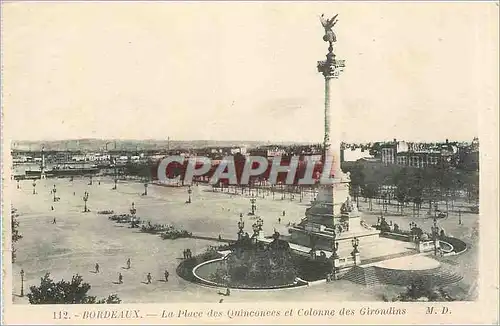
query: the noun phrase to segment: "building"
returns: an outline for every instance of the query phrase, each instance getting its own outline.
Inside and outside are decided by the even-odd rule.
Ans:
[[[459,147],[457,143],[447,141],[444,143],[420,143],[400,141],[395,139],[391,142],[384,143],[380,145],[380,152],[381,162],[386,165],[391,165],[393,164],[418,168],[422,168],[430,166],[436,166],[442,164],[446,164],[451,166],[455,166],[458,159]]]

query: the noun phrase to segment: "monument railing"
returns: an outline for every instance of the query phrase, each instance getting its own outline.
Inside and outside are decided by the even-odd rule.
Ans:
[[[354,257],[350,256],[346,256],[346,257],[339,258],[335,266],[340,269],[353,266],[355,265],[355,261]]]
[[[434,241],[430,240],[431,241],[421,241],[417,246],[419,252],[426,252],[434,250],[434,245],[435,247]],[[438,241],[437,247],[439,250],[439,243]]]

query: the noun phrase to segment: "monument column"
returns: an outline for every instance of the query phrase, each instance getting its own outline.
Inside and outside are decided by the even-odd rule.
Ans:
[[[319,61],[317,66],[318,71],[322,73],[325,79],[325,88],[324,137],[323,163],[328,160],[332,160],[331,171],[334,175],[336,179],[340,179],[342,174],[341,165],[340,149],[341,141],[341,119],[340,114],[336,114],[333,118],[331,109],[332,99],[332,79],[338,79],[340,73],[345,66],[344,60],[336,60],[336,56],[333,52],[333,43],[336,42],[336,37],[331,28],[337,23],[336,16],[329,20],[325,20],[322,15],[321,20],[325,30],[325,36],[322,38],[329,43],[328,52],[324,61]]]
[[[325,31],[323,38],[329,45],[325,61],[318,61],[317,67],[324,77],[325,81],[325,99],[324,118],[325,120],[323,161],[324,167],[332,169],[329,171],[323,171],[334,175],[334,181],[333,185],[327,185],[325,190],[321,196],[320,200],[333,204],[332,213],[335,217],[341,215],[341,205],[349,195],[349,191],[348,187],[349,179],[341,170],[341,155],[340,151],[341,139],[341,120],[339,108],[336,109],[335,116],[332,116],[332,102],[334,94],[332,92],[332,81],[338,78],[345,65],[343,60],[337,60],[333,50],[333,43],[336,42],[336,36],[332,29],[336,22],[337,15],[330,19],[325,19],[323,15],[320,18]]]

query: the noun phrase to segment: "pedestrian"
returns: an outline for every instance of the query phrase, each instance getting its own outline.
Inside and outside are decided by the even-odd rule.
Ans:
[[[118,279],[119,280],[119,284],[122,284],[123,282],[123,276],[120,272],[119,274]]]
[[[150,284],[152,279],[152,277],[150,273],[148,273],[147,276],[147,283]]]
[[[186,259],[187,257],[186,250],[183,250],[183,259]]]
[[[99,273],[100,267],[98,263],[96,263],[95,266],[95,273]]]
[[[73,192],[73,195],[76,195],[76,192]]]
[[[226,296],[230,296],[230,290],[228,287],[226,290]]]
[[[240,218],[244,217],[243,216],[243,213],[240,213]]]
[[[54,207],[52,205],[51,208],[52,212],[54,209]]]
[[[169,273],[168,270],[165,270],[164,274],[165,280],[165,282],[168,282]]]
[[[218,240],[221,241],[222,239],[222,238],[220,234],[219,233]]]
[[[56,219],[54,216],[52,224],[56,224]]]
[[[281,218],[278,218],[278,222],[280,225],[281,221]]]
[[[126,262],[127,266],[127,269],[130,269],[131,267],[131,261],[129,257]]]
[[[100,181],[98,181],[98,185],[100,185]]]
[[[285,210],[283,210],[282,215],[283,216],[287,215],[286,214]]]

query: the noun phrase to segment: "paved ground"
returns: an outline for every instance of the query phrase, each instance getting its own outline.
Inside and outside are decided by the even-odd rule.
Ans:
[[[112,190],[112,180],[101,179],[101,185],[94,177],[94,185],[88,185],[88,179],[59,179],[39,180],[36,187],[38,194],[33,195],[31,181],[20,181],[21,189],[14,189],[13,204],[19,211],[20,231],[24,237],[17,243],[18,257],[13,269],[14,277],[14,303],[27,303],[27,298],[20,298],[20,268],[25,270],[25,293],[30,285],[39,284],[39,279],[48,271],[56,279],[70,279],[76,272],[92,285],[91,294],[103,297],[115,292],[125,303],[174,302],[216,302],[220,299],[216,289],[202,287],[182,280],[174,272],[184,249],[189,248],[196,254],[217,241],[195,239],[163,240],[156,235],[144,234],[108,220],[107,216],[95,214],[100,210],[113,210],[117,213],[127,213],[132,203],[136,206],[138,216],[153,223],[171,224],[188,230],[199,236],[217,238],[219,234],[224,238],[235,238],[240,213],[244,214],[245,228],[250,233],[253,220],[246,215],[250,208],[249,197],[215,193],[207,186],[193,187],[192,204],[184,204],[188,197],[187,188],[148,186],[148,196],[140,196],[144,189],[141,183],[119,183],[118,190]],[[303,288],[273,291],[232,291],[232,296],[223,300],[233,302],[272,300],[308,301],[312,300],[379,301],[382,293],[388,289],[368,288],[345,281]],[[257,200],[257,212],[264,220],[264,232],[270,235],[276,227],[279,232],[286,233],[286,222],[299,222],[310,199],[306,197],[304,203],[281,199],[277,194],[274,201],[271,196]],[[472,244],[476,243],[477,215],[462,215],[463,225],[459,225],[453,216],[440,221],[448,232]],[[395,216],[390,218],[403,227],[411,221],[415,221],[424,228],[430,227],[432,220]],[[477,277],[477,267],[466,271],[464,289]],[[89,191],[88,206],[92,212],[83,214],[83,193]],[[60,202],[53,203],[50,191],[55,183]],[[168,283],[160,281],[165,269],[169,270],[171,276]],[[145,277],[149,271],[153,276],[153,284],[144,284]],[[369,224],[376,222],[378,216],[368,214],[365,218]],[[132,267],[129,271],[123,268],[128,257],[132,260]],[[101,272],[97,274],[92,272],[97,261],[101,267]],[[119,272],[123,274],[124,284],[116,284]],[[470,252],[468,262],[476,257],[477,253]],[[55,216],[57,224],[51,224]],[[280,216],[285,209],[286,217]]]

